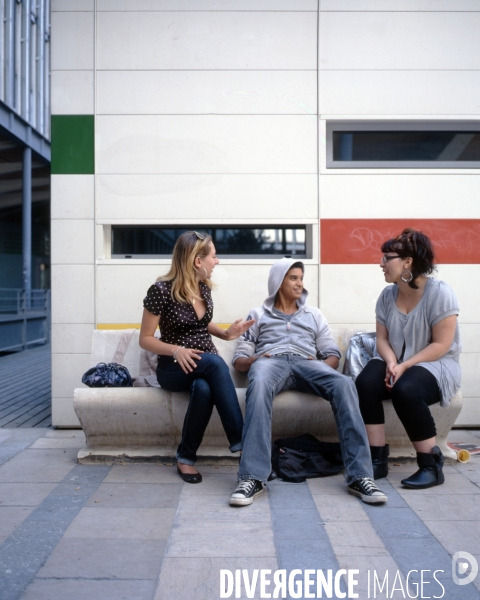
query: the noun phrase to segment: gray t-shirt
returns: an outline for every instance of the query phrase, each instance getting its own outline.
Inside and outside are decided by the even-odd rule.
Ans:
[[[428,277],[422,298],[415,308],[408,314],[402,313],[396,306],[398,291],[397,285],[390,285],[385,288],[377,301],[376,310],[376,318],[378,322],[386,327],[390,344],[398,360],[402,357],[402,353],[405,346],[402,362],[407,360],[425,348],[432,340],[432,327],[448,316],[459,314],[458,301],[452,289],[445,283],[436,279]],[[461,370],[459,362],[461,347],[458,322],[457,322],[454,338],[450,348],[446,354],[437,361],[419,363],[419,365],[429,370],[436,378],[442,395],[441,406],[448,406],[451,399],[459,389],[461,381]]]

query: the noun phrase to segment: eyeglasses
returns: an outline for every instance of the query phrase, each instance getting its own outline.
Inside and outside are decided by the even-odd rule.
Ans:
[[[203,241],[204,239],[205,241],[205,236],[198,233],[199,232],[193,231],[193,234],[199,239]]]
[[[391,260],[397,258],[402,258],[398,255],[383,255],[383,256],[380,263],[385,264]]]

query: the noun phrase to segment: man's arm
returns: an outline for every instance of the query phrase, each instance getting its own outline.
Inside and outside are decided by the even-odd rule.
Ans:
[[[338,369],[339,363],[339,359],[336,355],[331,355],[326,357],[323,361],[324,362],[334,369]]]
[[[232,364],[237,371],[247,373],[251,365],[259,357],[255,357],[256,345],[259,332],[259,321],[261,314],[258,310],[254,309],[249,314],[246,320],[248,322],[253,321],[253,325],[241,335],[232,360]]]
[[[317,328],[316,337],[315,341],[317,350],[317,356],[335,370],[338,368],[341,355],[340,351],[333,337],[327,321],[320,310],[315,310],[314,314]]]

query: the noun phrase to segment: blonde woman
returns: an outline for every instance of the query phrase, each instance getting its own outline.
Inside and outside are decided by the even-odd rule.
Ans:
[[[219,263],[212,238],[208,235],[190,231],[181,235],[175,244],[170,271],[150,287],[144,300],[144,309],[140,334],[140,346],[144,349],[158,354],[157,378],[161,387],[170,391],[190,391],[190,399],[184,422],[181,441],[177,451],[177,472],[186,483],[200,483],[203,477],[194,467],[197,457],[197,451],[201,443],[214,406],[216,406],[230,444],[231,453],[241,450],[243,420],[234,386],[226,363],[218,354],[212,340],[212,335],[225,340],[235,340],[255,322],[236,320],[227,331],[212,323],[213,309],[211,277],[215,266]],[[155,331],[160,325],[161,341],[154,337]]]

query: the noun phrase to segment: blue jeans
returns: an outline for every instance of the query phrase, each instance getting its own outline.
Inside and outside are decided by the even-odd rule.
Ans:
[[[289,355],[269,358],[261,357],[252,364],[249,371],[249,385],[246,396],[246,409],[243,433],[243,450],[238,475],[239,479],[255,479],[265,482],[271,471],[271,426],[273,402],[275,395],[289,389],[317,395],[329,401],[332,407],[337,427],[343,460],[346,471],[348,485],[360,477],[373,477],[371,458],[368,440],[360,411],[358,398],[353,380],[339,373],[325,363],[318,360],[311,360],[298,356]]]
[[[231,452],[237,452],[243,447],[241,443],[243,420],[235,388],[225,361],[219,355],[208,353],[203,353],[193,372],[186,374],[179,365],[169,356],[160,356],[156,372],[158,381],[161,387],[174,392],[190,390],[190,399],[183,426],[182,438],[177,450],[177,459],[184,464],[193,465],[197,459],[196,453],[201,443],[215,405],[229,442]]]

